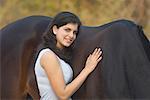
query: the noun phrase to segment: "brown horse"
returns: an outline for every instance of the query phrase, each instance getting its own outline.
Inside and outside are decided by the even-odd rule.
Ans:
[[[141,28],[137,25],[130,21],[124,20],[119,20],[97,27],[93,27],[81,26],[80,33],[75,43],[72,62],[72,66],[74,70],[74,77],[82,70],[85,60],[89,53],[96,47],[101,47],[103,51],[103,60],[89,77],[79,90],[74,94],[73,99],[100,99],[109,98],[113,99],[120,98],[150,98],[150,78],[149,80],[150,74],[150,47],[149,49],[150,44],[148,40],[145,36]],[[36,57],[37,49],[41,41],[41,37],[51,20],[51,17],[41,16],[32,16],[17,21],[8,25],[1,29],[0,37],[1,37],[1,91],[1,99],[24,99],[29,97],[29,95],[34,99],[40,99],[38,91],[34,73],[34,65]]]
[[[29,83],[31,86],[32,87],[36,87],[36,85],[32,78],[34,79],[34,58],[36,50],[37,47],[41,40],[41,36],[44,31],[49,23],[51,19],[52,18],[41,16],[32,16],[17,21],[13,23],[8,25],[1,30],[1,76],[1,98],[10,99],[14,98],[15,99],[19,98],[23,98],[27,96],[27,93],[31,92],[33,92],[29,94],[36,95],[32,97],[38,97],[38,92],[33,90],[34,91],[30,90]]]

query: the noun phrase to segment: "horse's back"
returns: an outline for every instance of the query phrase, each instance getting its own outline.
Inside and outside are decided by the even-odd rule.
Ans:
[[[95,27],[85,27],[81,28],[81,33],[76,41],[74,50],[73,55],[72,66],[74,70],[74,73],[75,77],[77,76],[84,67],[85,62],[88,55],[97,47],[101,47],[103,52],[103,58],[102,60],[92,74],[88,77],[86,81],[78,91],[74,94],[73,98],[76,99],[116,99],[116,98],[120,99],[125,98],[123,99],[136,98],[150,98],[149,96],[150,88],[150,80],[147,78],[150,76],[149,72],[150,70],[149,65],[150,67],[150,43],[146,37],[145,37],[143,32],[141,28],[137,25],[130,21],[126,20],[121,20],[113,22],[101,26]],[[149,80],[144,83],[142,82],[146,79]],[[140,76],[140,79],[136,78]]]

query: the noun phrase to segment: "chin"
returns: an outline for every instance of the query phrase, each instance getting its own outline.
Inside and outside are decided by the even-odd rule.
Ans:
[[[72,46],[70,45],[74,42],[68,42],[64,41],[63,44],[66,48],[67,47]]]
[[[71,46],[71,44],[65,44],[65,47],[67,47]]]
[[[70,47],[70,45],[66,45],[65,47]]]

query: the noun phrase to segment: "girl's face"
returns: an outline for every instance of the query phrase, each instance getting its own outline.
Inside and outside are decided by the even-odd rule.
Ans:
[[[65,47],[69,47],[74,41],[76,38],[76,37],[78,30],[78,24],[70,23],[67,24],[62,26],[58,28],[55,26],[53,26],[53,32],[56,36],[56,40],[57,40],[56,46],[61,49]]]

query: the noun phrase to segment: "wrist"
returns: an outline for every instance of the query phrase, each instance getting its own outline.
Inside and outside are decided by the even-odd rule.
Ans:
[[[85,67],[83,70],[83,72],[89,75],[91,72],[88,68]]]

